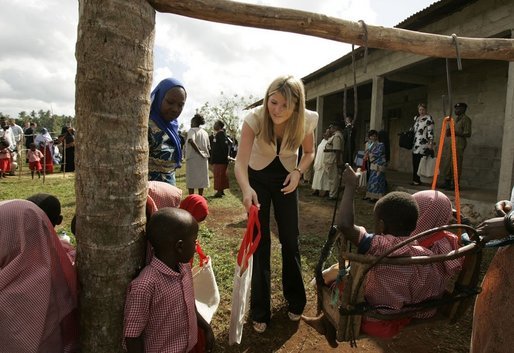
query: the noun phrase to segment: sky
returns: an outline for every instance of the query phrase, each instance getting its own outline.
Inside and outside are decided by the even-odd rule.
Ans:
[[[207,102],[215,105],[222,91],[226,97],[231,95],[262,97],[269,83],[279,75],[290,74],[302,78],[351,51],[351,45],[319,38],[283,32],[214,23],[176,15],[157,13],[154,52],[154,71],[152,89],[162,78],[175,77],[182,81],[188,91],[188,98],[179,122],[187,127],[194,112]],[[0,112],[17,118],[19,111],[48,110],[59,115],[74,115],[75,77],[76,72],[75,47],[78,19],[78,2],[73,0],[0,0]],[[350,21],[364,20],[366,24],[392,27],[417,12],[431,5],[434,0],[244,0],[240,2],[310,11]]]

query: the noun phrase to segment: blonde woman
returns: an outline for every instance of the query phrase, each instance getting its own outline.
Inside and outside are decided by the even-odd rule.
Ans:
[[[298,225],[298,198],[297,187],[303,172],[312,164],[314,157],[314,129],[317,125],[318,113],[305,109],[305,94],[302,82],[292,76],[281,76],[274,80],[267,89],[263,101],[263,105],[252,110],[244,119],[235,168],[236,177],[242,191],[244,208],[248,211],[252,203],[260,208],[259,217],[261,225],[261,242],[254,255],[251,298],[251,316],[255,331],[261,333],[265,331],[271,319],[270,296],[270,252],[271,248],[270,229],[270,209],[272,202],[282,253],[282,279],[284,296],[288,304],[289,319],[299,321],[306,303],[305,291],[302,277],[298,241],[299,232]],[[298,150],[302,145],[303,154],[298,164]]]

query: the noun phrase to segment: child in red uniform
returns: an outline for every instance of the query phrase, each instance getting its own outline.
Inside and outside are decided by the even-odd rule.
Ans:
[[[356,245],[359,253],[380,256],[396,245],[409,237],[416,227],[418,216],[418,207],[416,201],[410,194],[403,192],[391,192],[380,199],[376,204],[374,210],[375,225],[374,233],[368,233],[365,228],[354,224],[354,210],[353,200],[359,178],[348,164],[342,176],[345,186],[341,205],[336,218],[337,226],[345,238]],[[379,313],[399,313],[405,310],[408,304],[415,304],[429,299],[442,297],[444,290],[445,276],[438,264],[402,266],[390,265],[378,265],[369,271],[364,282],[364,295],[366,302],[375,307],[380,306]],[[386,338],[395,336],[411,319],[407,318],[394,320],[378,320],[364,316],[361,325],[361,330],[367,334]],[[431,256],[433,252],[414,241],[393,252],[389,256]],[[416,312],[411,315],[416,318],[427,318],[435,315],[435,309]]]
[[[206,333],[206,351],[210,352],[214,343],[214,338],[212,329],[196,310],[190,261],[195,252],[195,245],[198,229],[198,224],[189,212],[181,209],[166,207],[155,212],[151,217],[147,226],[147,236],[154,249],[155,253],[150,264],[144,268],[136,279],[132,281],[128,288],[125,307],[124,328],[124,344],[129,353],[142,352],[175,352],[188,353],[196,348],[199,327]]]
[[[2,137],[1,139],[0,137],[0,178],[2,177],[6,178],[6,172],[10,172],[11,166],[11,153],[9,149],[9,145],[6,139]]]
[[[42,152],[37,149],[35,143],[31,143],[30,145],[30,149],[27,154],[27,156],[29,163],[29,168],[31,172],[32,179],[34,179],[34,172],[37,172],[38,178],[40,178],[42,169],[41,160],[44,156]]]

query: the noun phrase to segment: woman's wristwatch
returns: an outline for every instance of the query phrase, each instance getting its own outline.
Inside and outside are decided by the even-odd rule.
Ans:
[[[509,213],[504,216],[504,224],[505,228],[508,232],[510,235],[514,235],[514,211],[510,211]]]
[[[298,171],[300,175],[300,176],[304,174],[303,173],[302,171],[299,167],[295,167],[293,171]]]

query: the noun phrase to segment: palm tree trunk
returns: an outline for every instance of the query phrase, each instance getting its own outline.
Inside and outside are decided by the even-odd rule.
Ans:
[[[150,102],[149,97],[152,79],[155,11],[145,0],[122,1],[104,0],[79,0],[79,20],[76,50],[77,67],[76,84],[76,112],[77,124],[76,157],[77,254],[77,264],[80,288],[81,352],[121,352],[124,301],[127,286],[143,264],[145,246],[144,237],[148,150],[147,143],[147,126]]]

